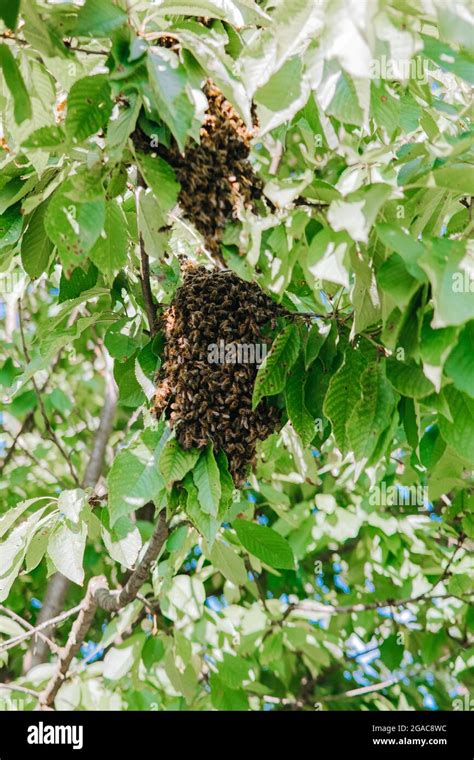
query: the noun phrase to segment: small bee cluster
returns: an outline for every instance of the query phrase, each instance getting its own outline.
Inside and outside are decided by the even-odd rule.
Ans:
[[[205,447],[212,441],[215,451],[222,449],[226,453],[234,483],[238,488],[245,480],[249,467],[254,461],[257,441],[265,439],[279,427],[281,412],[265,399],[252,411],[252,395],[258,365],[231,363],[217,364],[208,362],[208,347],[222,340],[226,343],[270,343],[272,339],[262,333],[265,324],[275,325],[275,319],[286,312],[276,304],[254,283],[245,282],[228,270],[210,270],[197,266],[189,266],[184,270],[183,283],[177,290],[172,304],[161,317],[165,338],[164,360],[159,373],[155,401],[156,414],[165,413],[176,433],[178,441],[184,449]]]
[[[204,238],[206,246],[213,256],[220,257],[220,243],[225,225],[234,217],[239,207],[253,208],[255,201],[262,197],[263,181],[257,177],[249,160],[250,144],[253,135],[228,101],[214,84],[208,80],[203,89],[209,104],[200,132],[200,143],[190,143],[183,156],[175,143],[170,149],[159,146],[159,152],[173,167],[181,186],[179,202],[184,214],[194,225]]]

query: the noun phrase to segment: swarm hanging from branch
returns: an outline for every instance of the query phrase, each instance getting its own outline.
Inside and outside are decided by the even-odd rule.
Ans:
[[[242,484],[254,459],[257,441],[264,439],[277,429],[280,421],[280,411],[265,399],[252,411],[252,394],[258,364],[247,359],[261,356],[271,339],[262,332],[266,323],[274,324],[276,318],[286,312],[276,304],[254,283],[245,282],[228,270],[207,270],[202,267],[189,267],[171,305],[162,316],[162,324],[166,340],[163,364],[159,374],[155,402],[156,414],[165,413],[183,448],[202,448],[212,442],[216,451],[222,449],[227,455],[230,471],[237,487]],[[221,349],[218,362],[210,361],[215,346]],[[235,351],[230,351],[231,361],[227,361],[231,345]]]
[[[190,220],[203,237],[210,253],[219,258],[222,235],[226,224],[235,217],[239,207],[254,208],[255,201],[262,197],[263,182],[255,173],[249,160],[250,146],[253,134],[238,115],[231,104],[214,84],[208,80],[203,89],[209,104],[200,132],[200,143],[190,142],[183,156],[175,142],[169,150],[160,144],[158,151],[174,169],[181,186],[179,200],[184,216]]]

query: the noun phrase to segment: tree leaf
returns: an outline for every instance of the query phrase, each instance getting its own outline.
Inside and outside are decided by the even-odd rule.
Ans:
[[[270,566],[281,569],[294,569],[295,562],[292,549],[287,540],[273,529],[242,519],[236,519],[232,524],[242,545],[252,554]]]
[[[107,530],[102,525],[102,537],[105,545],[110,555],[113,559],[126,567],[132,569],[138,557],[142,544],[140,533],[135,524],[127,516],[122,516],[116,522],[112,531]]]
[[[89,252],[89,257],[96,266],[106,277],[111,282],[115,274],[127,263],[128,245],[128,233],[126,219],[123,211],[117,200],[108,200],[105,206],[105,217],[104,226],[97,240]]]
[[[94,134],[104,127],[112,111],[113,106],[108,78],[106,74],[98,74],[77,80],[72,86],[68,98],[68,107],[65,125],[68,136],[75,141],[81,141]]]
[[[255,408],[264,396],[275,395],[282,391],[289,371],[297,359],[300,347],[300,338],[297,326],[293,324],[286,327],[276,338],[269,353],[267,354],[258,371],[255,382],[252,401],[253,408]]]
[[[127,22],[128,18],[127,14],[119,7],[109,0],[86,0],[85,4],[80,8],[74,30],[74,36],[79,36],[88,35],[100,37],[107,37],[113,31]]]
[[[342,452],[346,452],[350,447],[347,429],[347,422],[354,408],[362,397],[361,376],[366,366],[366,362],[360,352],[347,347],[343,364],[331,378],[329,384],[323,407],[324,414],[330,419],[335,439]]]
[[[156,49],[154,53],[149,53],[147,63],[151,95],[157,110],[163,120],[167,125],[174,136],[181,151],[183,151],[188,134],[191,129],[194,116],[194,108],[187,94],[187,78],[185,69],[174,52],[164,49]]]
[[[56,569],[72,582],[82,585],[84,580],[83,558],[87,536],[87,527],[86,523],[82,521],[77,524],[73,524],[65,518],[57,523],[49,539],[47,551]]]
[[[237,586],[244,586],[247,582],[247,573],[244,562],[230,546],[221,541],[214,543],[208,557],[216,569],[220,571],[225,578]]]
[[[305,379],[304,359],[302,354],[290,370],[287,378],[285,390],[285,398],[288,415],[295,430],[301,438],[303,445],[310,443],[315,433],[314,420],[305,405],[305,387],[304,383]]]
[[[187,473],[192,470],[200,456],[200,452],[198,449],[184,450],[180,445],[177,439],[173,438],[168,441],[163,448],[159,460],[159,468],[168,489],[174,482],[182,480]]]
[[[209,445],[201,454],[193,470],[193,479],[198,491],[199,502],[203,511],[213,517],[217,517],[218,513],[222,490],[221,491],[220,472],[213,452],[212,445]]]
[[[80,264],[84,259],[97,240],[103,228],[105,219],[105,201],[99,200],[81,203],[70,199],[67,195],[73,185],[68,180],[57,189],[49,203],[44,218],[44,224],[47,234],[53,243],[57,245],[62,262],[66,269],[73,268]]]
[[[382,363],[368,365],[361,378],[362,392],[362,397],[355,406],[347,422],[347,434],[352,449],[359,460],[368,459],[373,453],[380,435],[390,423],[392,412],[395,402],[395,396],[391,387],[385,376],[384,367]]]
[[[452,378],[457,389],[474,398],[474,322],[470,322],[465,326],[460,334],[456,345],[449,355],[445,365],[445,371],[448,376]]]
[[[387,378],[395,389],[402,395],[418,399],[428,395],[435,390],[434,386],[428,379],[423,372],[422,368],[413,361],[403,362],[389,356],[386,363],[386,370]]]
[[[154,196],[158,201],[164,213],[170,211],[177,201],[180,186],[176,178],[175,173],[170,165],[159,156],[154,157],[148,154],[137,153],[138,164],[147,184],[153,192]]]
[[[21,255],[23,267],[29,276],[34,279],[40,276],[47,268],[53,248],[53,243],[46,234],[44,223],[47,210],[47,203],[43,203],[36,208],[31,216],[26,230],[23,236],[21,244]]]
[[[0,67],[2,68],[5,81],[13,99],[14,107],[14,117],[17,124],[20,124],[26,120],[31,118],[32,112],[30,98],[24,81],[18,66],[9,47],[5,44],[0,44]]]
[[[165,485],[164,481],[159,471],[158,465],[160,453],[169,435],[169,431],[165,427],[164,423],[160,423],[155,431],[150,428],[143,430],[127,448],[120,451],[115,458],[108,476],[110,522],[112,527],[120,517],[128,514],[143,506],[151,500],[156,504],[159,496]]]

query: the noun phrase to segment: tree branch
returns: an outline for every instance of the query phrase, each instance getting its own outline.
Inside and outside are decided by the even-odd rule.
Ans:
[[[40,623],[24,633],[10,639],[0,644],[0,652],[5,651],[28,639],[33,635],[39,632],[53,627],[74,615],[81,609],[81,604],[80,604],[63,612],[55,617],[51,618]]]
[[[97,606],[97,602],[95,598],[95,593],[99,585],[105,582],[105,578],[100,576],[92,578],[89,582],[86,594],[80,606],[80,612],[74,623],[68,638],[66,646],[64,647],[58,660],[55,673],[39,696],[38,705],[39,709],[47,709],[54,704],[54,700],[62,684],[66,677],[71,661],[80,648],[93,620]]]
[[[13,611],[7,608],[3,605],[0,605],[0,611],[2,612],[20,625],[28,630],[32,636],[35,631],[34,626]],[[57,654],[59,653],[59,648],[50,638],[40,631],[37,634],[40,639],[49,647],[51,651]]]
[[[107,355],[105,359],[106,365],[105,382],[106,390],[98,428],[95,433],[92,450],[85,471],[82,486],[94,488],[102,473],[107,444],[111,433],[116,409],[118,394],[111,367]],[[39,622],[47,620],[58,613],[63,607],[70,582],[60,573],[55,573],[49,581],[42,608],[38,617]],[[32,667],[45,661],[47,657],[47,649],[43,642],[39,641],[35,637],[28,652],[25,656],[23,664],[23,673],[28,672]]]
[[[0,688],[7,689],[11,691],[14,691],[27,694],[36,698],[39,698],[39,693],[31,689],[15,684],[9,684],[1,683]]]
[[[150,335],[152,340],[156,334],[156,313],[157,311],[152,292],[150,278],[150,272],[149,257],[145,249],[143,238],[139,229],[139,238],[141,265],[140,283],[149,325]],[[139,219],[139,206],[140,188],[147,187],[142,176],[138,171],[138,184],[136,192],[136,199],[137,219]]]
[[[97,603],[99,607],[107,611],[117,611],[135,599],[141,587],[147,578],[151,566],[159,555],[164,544],[168,536],[169,530],[166,520],[165,509],[159,515],[156,527],[143,558],[135,570],[131,575],[125,586],[119,591],[109,591],[106,584],[102,587],[97,589],[96,594]]]
[[[80,613],[73,626],[67,642],[60,655],[55,672],[47,685],[40,695],[38,707],[42,710],[53,708],[55,698],[62,684],[66,680],[69,667],[75,655],[79,650],[92,623],[97,607],[110,611],[117,611],[135,599],[141,587],[147,578],[150,568],[159,555],[168,535],[169,531],[165,511],[161,511],[157,524],[146,551],[141,561],[130,577],[126,585],[121,590],[113,591],[108,590],[106,577],[102,576],[92,578],[88,585],[87,591],[80,608]]]

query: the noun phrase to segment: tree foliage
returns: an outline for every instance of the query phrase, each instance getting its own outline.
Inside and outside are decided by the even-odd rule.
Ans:
[[[473,19],[467,2],[378,0],[366,5],[344,0],[162,0],[158,3],[90,0],[60,4],[23,0],[1,6],[0,276],[3,317],[0,556],[0,660],[3,685],[30,710],[40,701],[62,709],[225,710],[454,708],[473,685],[472,542],[474,538],[474,295],[472,131],[469,108],[474,74]],[[289,313],[279,320],[253,390],[254,406],[269,396],[282,412],[282,429],[260,444],[257,463],[243,489],[235,489],[222,451],[181,449],[168,423],[152,414],[154,386],[163,355],[163,338],[155,313],[170,303],[181,280],[182,257],[206,266],[212,262],[256,283]],[[189,147],[199,142],[210,80],[253,135],[249,160],[260,189],[253,204],[238,204],[213,249],[180,205]],[[90,585],[77,648],[71,645],[72,614],[47,633],[66,648],[25,673],[21,669],[47,583],[57,570],[69,581],[66,608],[80,604],[90,579],[103,578],[100,595]],[[126,589],[123,605],[112,606],[104,586]],[[168,534],[153,532],[160,512]]]

